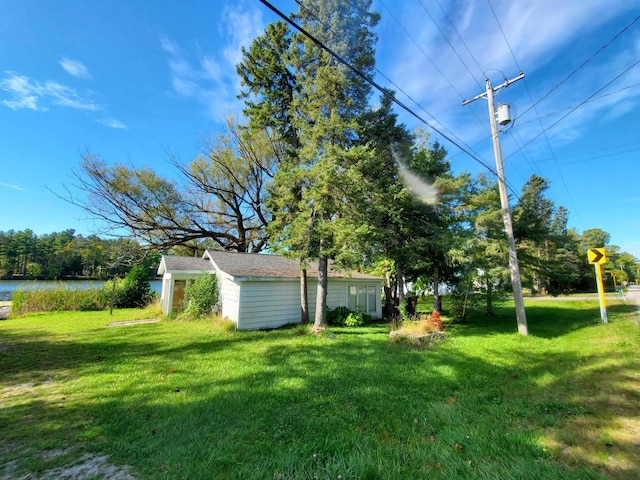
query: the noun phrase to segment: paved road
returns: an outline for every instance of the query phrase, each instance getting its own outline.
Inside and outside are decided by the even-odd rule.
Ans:
[[[640,307],[640,285],[633,285],[628,287],[627,291],[625,292],[625,296],[626,300],[635,303]]]

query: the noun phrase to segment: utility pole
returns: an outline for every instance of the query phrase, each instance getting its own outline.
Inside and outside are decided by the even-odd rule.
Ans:
[[[496,111],[494,105],[494,93],[523,78],[525,73],[521,73],[509,81],[505,77],[505,82],[493,89],[490,80],[486,77],[486,91],[469,100],[462,101],[463,106],[485,96],[488,102],[489,117],[491,128],[501,204],[504,226],[508,241],[509,253],[509,263],[518,327],[518,332],[523,335],[528,335],[528,329],[523,298],[521,281],[514,234],[513,230],[511,214],[509,206],[500,145],[498,128],[496,118]],[[506,123],[509,123],[509,118]]]

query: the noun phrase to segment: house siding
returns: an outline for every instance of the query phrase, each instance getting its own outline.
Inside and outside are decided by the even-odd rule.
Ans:
[[[185,257],[163,257],[158,273],[163,274],[163,284],[161,300],[163,312],[169,314],[174,304],[176,280],[187,280],[198,276],[207,271],[216,273],[219,283],[219,296],[218,311],[221,316],[235,323],[237,329],[248,330],[274,328],[293,323],[299,323],[301,314],[300,301],[300,279],[293,276],[300,271],[290,266],[287,261],[267,257],[216,252],[213,257],[220,259],[226,270],[222,270],[207,251],[204,259],[197,259]],[[376,318],[382,318],[382,311],[380,298],[381,280],[356,274],[354,278],[334,275],[328,279],[327,308],[332,309],[349,305],[349,285],[375,287],[376,297],[376,311],[366,312]],[[314,320],[317,294],[317,277],[311,274],[308,278],[308,297],[310,322]],[[256,270],[251,269],[255,262]]]
[[[250,330],[279,327],[288,324],[299,323],[301,314],[300,303],[300,288],[299,279],[295,281],[246,281],[239,282],[238,313],[237,329]],[[348,296],[348,286],[353,284],[375,286],[378,295],[380,291],[380,283],[369,281],[345,279],[329,279],[327,295],[327,305],[329,309],[347,306]],[[314,320],[317,295],[317,280],[308,278],[308,295],[310,322]],[[377,312],[369,312],[376,318],[381,318],[381,309],[377,309],[379,302],[376,302]]]
[[[300,322],[300,291],[299,282],[287,281],[243,281],[240,287],[240,293],[241,299],[239,311],[239,321],[237,325],[239,329],[249,330],[278,327],[287,324]]]
[[[235,323],[237,328],[241,328],[239,324],[240,314],[239,315],[240,297],[240,286],[227,277],[223,272],[217,272],[217,276],[219,281],[219,297],[218,304],[221,317],[230,320]]]

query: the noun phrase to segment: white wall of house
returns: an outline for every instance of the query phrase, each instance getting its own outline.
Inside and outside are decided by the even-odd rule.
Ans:
[[[216,274],[218,278],[219,290],[219,298],[218,302],[219,308],[219,313],[221,317],[230,320],[235,323],[238,328],[238,323],[240,312],[240,285],[234,282],[229,276],[222,272],[218,271]]]
[[[273,328],[292,323],[298,323],[300,319],[300,287],[298,281],[276,280],[248,280],[240,282],[240,294],[241,300],[239,308],[239,321],[237,325],[239,329],[248,330],[267,328]]]
[[[300,287],[299,280],[254,279],[242,279],[235,285],[239,287],[237,301],[237,316],[233,317],[224,313],[227,296],[223,302],[223,316],[233,321],[240,330],[248,330],[274,328],[288,324],[299,323],[301,314],[300,303]],[[380,284],[370,280],[329,279],[327,297],[327,304],[330,310],[340,306],[349,307],[349,287],[355,285],[373,288],[377,300],[370,301],[372,310],[365,312],[376,318],[382,318],[380,295]],[[310,321],[314,320],[317,294],[317,279],[308,279],[308,294]]]
[[[243,278],[235,279],[224,272],[217,271],[219,286],[219,315],[235,323],[238,329],[249,330],[275,328],[300,321],[300,279],[254,278]],[[327,303],[328,308],[345,307],[355,310],[354,305],[365,306],[364,312],[375,318],[382,318],[382,312],[380,293],[381,289],[379,281],[368,279],[330,278],[328,282]],[[163,312],[169,315],[174,301],[175,282],[188,280],[201,275],[202,271],[165,272],[163,278],[161,300]],[[310,321],[314,320],[317,294],[317,278],[308,278],[308,295]]]

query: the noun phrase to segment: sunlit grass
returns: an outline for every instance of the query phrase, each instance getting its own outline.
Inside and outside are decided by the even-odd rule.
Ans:
[[[508,305],[498,309],[495,318],[478,317],[466,324],[447,326],[447,340],[431,350],[411,350],[390,343],[387,324],[356,329],[332,328],[317,336],[300,326],[272,331],[238,332],[217,318],[204,321],[165,320],[155,323],[111,327],[107,325],[155,316],[157,310],[115,310],[111,317],[107,312],[75,312],[36,314],[0,322],[0,427],[5,445],[0,453],[0,478],[10,462],[16,477],[39,476],[61,464],[77,461],[86,451],[107,454],[114,465],[127,465],[136,478],[312,479],[417,478],[478,479],[583,479],[640,477],[637,437],[640,400],[638,347],[640,343],[635,306],[616,305],[610,308],[610,325],[601,325],[597,301],[527,303],[530,337],[518,336],[514,312]],[[43,452],[59,452],[64,454],[43,457]]]

